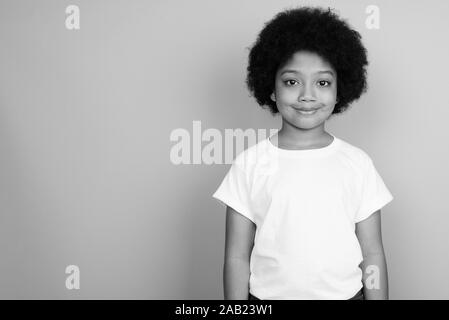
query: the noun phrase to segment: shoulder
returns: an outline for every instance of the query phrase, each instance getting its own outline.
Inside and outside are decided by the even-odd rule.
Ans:
[[[246,172],[252,171],[256,166],[258,164],[267,162],[269,154],[268,139],[264,139],[249,147],[243,151],[237,154],[233,162],[233,164],[241,169]]]
[[[372,162],[372,160],[369,154],[364,150],[360,147],[354,145],[344,140],[340,139],[340,152],[349,160],[359,167],[364,168]]]

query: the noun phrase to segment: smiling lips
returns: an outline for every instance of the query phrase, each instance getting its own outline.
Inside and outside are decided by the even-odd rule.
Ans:
[[[311,115],[315,113],[318,109],[319,108],[313,109],[302,109],[292,108],[294,109],[299,113],[303,115]]]

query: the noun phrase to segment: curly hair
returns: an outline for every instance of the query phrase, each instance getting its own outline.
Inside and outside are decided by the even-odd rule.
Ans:
[[[248,88],[260,106],[268,106],[270,111],[273,115],[279,112],[275,102],[270,99],[270,94],[274,92],[276,71],[281,67],[297,52],[302,50],[316,53],[333,67],[337,74],[337,102],[332,114],[338,114],[343,112],[348,108],[350,103],[357,99],[367,90],[366,69],[368,63],[366,50],[362,43],[360,34],[354,30],[344,21],[339,18],[330,8],[326,10],[318,7],[302,7],[281,12],[265,25],[249,52],[246,83]]]

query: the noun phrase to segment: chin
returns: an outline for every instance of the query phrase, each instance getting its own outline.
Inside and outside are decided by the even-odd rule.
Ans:
[[[301,129],[312,129],[321,125],[324,121],[320,119],[318,120],[304,119],[300,120],[296,119],[287,119],[288,122]]]

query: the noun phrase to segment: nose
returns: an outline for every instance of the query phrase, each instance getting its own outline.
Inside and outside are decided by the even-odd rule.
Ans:
[[[316,100],[315,97],[312,86],[310,83],[306,83],[300,91],[298,99],[301,102],[314,101]]]

